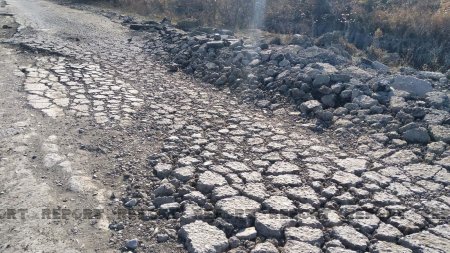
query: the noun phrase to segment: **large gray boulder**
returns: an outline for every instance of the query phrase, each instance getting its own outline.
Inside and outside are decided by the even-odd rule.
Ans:
[[[424,97],[427,93],[433,91],[431,83],[425,80],[422,80],[411,76],[407,76],[399,75],[392,80],[391,87],[395,89],[405,91],[409,93],[414,96],[420,97]]]
[[[418,127],[416,128],[410,129],[404,132],[403,134],[403,138],[409,143],[420,143],[425,144],[429,142],[430,142],[431,139],[426,128],[422,127]]]

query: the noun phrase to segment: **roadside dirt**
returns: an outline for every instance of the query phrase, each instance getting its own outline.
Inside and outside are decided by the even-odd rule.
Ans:
[[[56,121],[31,108],[27,103],[26,95],[23,91],[24,74],[21,69],[34,65],[35,54],[7,44],[0,44],[0,112],[1,116],[0,129],[0,213],[1,220],[0,233],[0,252],[85,252],[108,252],[108,222],[105,217],[93,218],[87,213],[89,210],[104,209],[104,201],[108,196],[107,188],[92,177],[97,169],[108,166],[109,160],[99,157],[97,153],[80,149],[80,145],[90,145],[95,140],[79,131],[89,124],[81,121],[67,120]],[[2,1],[0,9],[0,39],[10,39],[19,27],[6,4]],[[81,217],[84,209],[86,209],[86,217]],[[62,217],[63,211],[68,218]]]

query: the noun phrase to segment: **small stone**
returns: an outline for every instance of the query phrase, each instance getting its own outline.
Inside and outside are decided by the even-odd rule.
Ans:
[[[288,240],[294,240],[308,243],[314,245],[318,246],[320,247],[324,242],[324,236],[322,230],[308,227],[290,227],[285,230],[285,238]]]
[[[187,203],[184,207],[184,210],[181,217],[180,216],[180,221],[181,225],[183,225],[191,223],[197,220],[202,220],[213,219],[215,215],[211,212],[205,211],[206,210],[200,207],[196,204]]]
[[[229,237],[233,234],[234,228],[232,224],[219,217],[214,220],[213,225],[217,227],[221,230],[224,231],[227,236],[228,237]],[[216,217],[213,214],[212,218]]]
[[[389,165],[405,165],[411,163],[416,162],[420,159],[410,150],[401,150],[384,159],[384,162]]]
[[[323,190],[321,194],[323,196],[327,198],[331,198],[337,194],[338,190],[335,186],[331,185],[333,186],[330,186],[324,189]]]
[[[427,144],[431,139],[428,133],[427,129],[426,129],[422,127],[420,127],[416,128],[410,129],[404,132],[402,136],[408,143],[416,143]]]
[[[159,177],[161,179],[168,177],[172,171],[172,165],[168,164],[160,163],[158,163],[154,168],[155,171],[158,178]]]
[[[389,218],[390,214],[390,213],[387,209],[382,207],[383,208],[379,208],[377,212],[377,217],[378,217],[384,220],[388,218]]]
[[[129,250],[133,250],[137,249],[139,243],[138,239],[133,239],[126,241],[126,245],[125,243],[126,248],[131,249]]]
[[[442,154],[445,150],[446,145],[445,142],[439,141],[437,142],[433,142],[427,145],[427,150],[435,154]]]
[[[206,43],[206,48],[208,49],[210,48],[217,49],[225,47],[225,43],[222,41],[210,41]]]
[[[413,251],[407,248],[401,246],[394,243],[388,242],[380,241],[378,242],[377,242],[370,247],[372,253],[384,253],[388,252],[393,253],[412,253]]]
[[[344,215],[342,216],[347,216],[354,213],[358,211],[361,211],[364,206],[362,207],[358,205],[343,205],[339,207],[340,214]]]
[[[306,213],[302,213],[296,216],[297,222],[298,220],[298,225],[302,227],[307,227],[319,229],[323,229],[323,225],[322,224],[316,217],[311,215],[309,212],[304,212]]]
[[[58,154],[54,153],[50,153],[50,154],[45,155],[43,161],[44,165],[46,168],[50,168],[54,166],[60,162],[64,160],[64,157],[63,157]]]
[[[315,191],[309,186],[302,186],[304,187],[299,187],[291,188],[287,189],[286,193],[287,195],[290,199],[299,201],[302,203],[306,203],[310,204],[315,207],[319,207],[320,203],[319,197]]]
[[[341,225],[343,222],[340,216],[336,211],[332,210],[324,210],[323,214],[324,216],[324,221],[326,226],[332,227]]]
[[[450,225],[448,224],[442,224],[444,225],[439,225],[433,228],[430,228],[428,231],[432,233],[441,237],[443,237],[450,240]]]
[[[190,166],[183,166],[185,167],[181,167],[174,170],[173,175],[174,177],[183,182],[186,182],[194,178],[194,174],[196,170],[194,167]]]
[[[225,178],[228,183],[232,185],[243,185],[244,183],[244,182],[241,177],[240,178],[237,174],[231,173],[225,175]]]
[[[334,94],[330,94],[323,96],[321,99],[322,104],[326,106],[327,107],[334,107],[336,103],[336,95]]]
[[[349,205],[354,204],[355,200],[355,199],[351,193],[347,192],[344,193],[338,196],[335,196],[332,200],[336,201],[339,205]]]
[[[155,197],[153,200],[153,204],[157,207],[159,207],[164,204],[175,202],[175,197],[173,196],[162,196],[158,197]]]
[[[390,183],[392,180],[391,178],[384,176],[377,172],[373,171],[369,171],[362,174],[362,178],[364,179],[380,185],[384,187],[387,187]]]
[[[237,238],[241,240],[252,240],[256,238],[257,236],[257,232],[255,227],[250,227],[239,231],[236,235]]]
[[[255,246],[255,248],[250,252],[253,253],[279,253],[279,252],[275,246],[272,243],[268,242],[263,242],[265,243],[260,243]]]
[[[409,212],[404,213],[404,217],[397,216],[393,216],[389,218],[388,222],[399,229],[400,230],[405,234],[409,234],[417,232],[426,225],[426,222],[424,218],[418,214],[417,214],[412,211],[407,211]]]
[[[433,125],[431,126],[430,127],[430,131],[431,135],[435,141],[440,141],[445,142],[448,144],[450,144],[450,127],[442,125]]]
[[[256,213],[255,217],[255,226],[258,233],[259,234],[265,237],[272,237],[277,239],[281,239],[283,235],[284,229],[288,227],[292,227],[296,225],[296,221],[290,218],[283,215],[265,214],[260,213]]]
[[[142,218],[142,220],[146,221],[153,220],[158,218],[158,216],[157,212],[145,211],[144,211],[141,218]]]
[[[194,165],[200,163],[200,159],[199,161],[198,159],[193,157],[187,156],[188,157],[184,157],[178,160],[179,165],[183,166],[187,166]]]
[[[283,248],[283,252],[286,253],[320,253],[322,252],[320,248],[304,242],[296,241],[292,240],[288,240]]]
[[[216,253],[225,252],[228,248],[229,244],[226,236],[224,232],[220,230],[216,227],[210,225],[202,221],[195,221],[195,222],[182,226],[178,233],[180,237],[184,242],[186,248],[189,253],[195,253],[218,252]]]
[[[156,197],[166,196],[170,196],[174,194],[176,190],[174,186],[172,184],[168,183],[163,183],[157,188],[153,191]]]
[[[412,249],[416,252],[447,252],[450,247],[450,239],[440,237],[431,233],[427,231],[423,231],[423,232],[412,234],[399,239],[399,244],[405,247]]]
[[[357,251],[353,251],[353,250],[346,249],[339,247],[328,247],[325,252],[326,253],[357,253]]]
[[[398,239],[399,238],[403,236],[403,235],[398,229],[393,226],[389,224],[383,223],[382,222],[376,231],[375,230],[374,236],[376,239],[384,241],[392,242],[396,242]]]
[[[163,234],[158,234],[156,237],[157,242],[159,243],[163,243],[169,240],[170,238],[168,234],[162,233]]]
[[[216,186],[222,186],[227,184],[227,182],[225,178],[219,174],[210,171],[206,171],[200,175],[198,180],[197,183],[197,189],[201,192],[206,194],[211,192]]]
[[[249,183],[251,184],[246,184],[242,192],[242,194],[251,199],[260,202],[264,201],[269,195],[265,186],[263,183]]]
[[[125,228],[123,224],[124,223],[118,223],[114,222],[110,224],[108,228],[112,230],[119,231],[124,229]]]
[[[358,105],[363,109],[368,109],[374,106],[378,105],[378,101],[366,95],[361,95],[359,96],[354,98],[352,102],[357,104]]]
[[[361,231],[362,233],[367,234],[372,234],[378,226],[379,222],[380,224],[380,220],[376,215],[363,211],[359,211],[350,215],[350,224]]]
[[[180,204],[175,202],[171,203],[168,203],[164,204],[159,207],[160,208],[160,212],[165,215],[173,214],[178,211],[180,210]]]
[[[244,172],[250,172],[252,171],[248,166],[243,163],[239,162],[228,162],[224,165],[229,168],[233,171],[237,173]]]
[[[271,181],[271,183],[277,187],[294,187],[302,185],[302,180],[301,176],[297,175],[289,174],[283,174],[285,175],[272,176],[268,176],[268,177]]]
[[[201,193],[202,192],[197,191],[193,191],[183,196],[183,200],[190,200],[196,203],[201,206],[205,205],[205,204],[207,200],[206,196]]]
[[[262,177],[261,173],[257,172],[258,171],[255,171],[251,172],[244,172],[240,174],[240,176],[244,181],[246,183],[256,183],[261,182],[263,181],[263,177]]]
[[[226,198],[238,195],[240,193],[235,189],[233,188],[228,185],[224,185],[224,186],[215,187],[213,191],[212,192],[212,200],[215,201]]]
[[[345,172],[339,171],[333,174],[332,181],[333,181],[344,186],[350,187],[351,186],[356,186],[362,183],[362,179],[358,177],[353,174]]]
[[[367,238],[352,227],[348,226],[339,226],[333,228],[333,235],[338,239],[347,247],[351,249],[365,251],[369,242]]]
[[[319,87],[323,85],[328,85],[331,79],[329,75],[323,74],[318,74],[320,75],[316,75],[313,82],[314,87]]]
[[[312,100],[305,102],[300,105],[300,111],[306,114],[314,112],[316,112],[322,109],[322,105],[319,101],[315,100]]]
[[[363,159],[347,158],[345,159],[343,159],[336,161],[337,165],[343,169],[347,172],[352,173],[356,173],[354,174],[360,175],[367,170],[368,161],[367,163],[367,161]]]
[[[331,240],[325,243],[325,248],[342,248],[346,247],[339,241],[340,240],[335,239]]]
[[[292,174],[298,173],[300,170],[300,168],[296,165],[291,163],[279,161],[280,162],[276,162],[271,166],[267,169],[266,173],[270,175]]]
[[[272,196],[266,200],[262,203],[263,207],[273,213],[280,213],[289,215],[295,213],[297,208],[296,207],[291,200],[286,197],[282,196]]]
[[[229,245],[231,249],[232,247],[232,249],[238,247],[240,245],[240,241],[237,237],[233,236],[231,237],[230,237],[228,241],[229,241]]]
[[[401,203],[400,199],[393,195],[385,192],[378,192],[374,194],[373,199],[374,204],[380,206],[396,205]]]
[[[138,202],[138,200],[133,198],[134,199],[132,199],[128,201],[124,204],[125,206],[130,208],[136,206]]]
[[[244,228],[250,226],[252,223],[252,218],[256,212],[260,210],[260,204],[255,201],[243,196],[236,196],[228,198],[222,199],[217,202],[215,208],[221,217],[232,224],[237,227]]]

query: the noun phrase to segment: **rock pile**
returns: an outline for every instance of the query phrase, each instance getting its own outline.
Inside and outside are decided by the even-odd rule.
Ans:
[[[136,30],[143,29],[154,34],[147,44],[148,49],[167,60],[171,71],[183,70],[206,82],[219,86],[227,86],[238,91],[246,101],[254,101],[257,106],[273,110],[278,109],[281,102],[290,101],[305,116],[316,118],[320,124],[328,126],[333,125],[341,130],[366,125],[385,133],[390,140],[402,139],[410,143],[426,144],[432,141],[450,142],[450,101],[448,92],[450,71],[446,74],[416,70],[409,68],[402,68],[399,73],[391,73],[391,69],[380,62],[361,59],[357,62],[352,60],[349,54],[332,46],[325,48],[315,47],[308,36],[295,35],[289,45],[278,45],[261,42],[258,46],[244,44],[244,39],[239,39],[228,30],[200,27],[188,33],[175,28],[167,22],[148,22],[144,24],[132,24],[131,28]],[[317,44],[325,44],[321,39]]]

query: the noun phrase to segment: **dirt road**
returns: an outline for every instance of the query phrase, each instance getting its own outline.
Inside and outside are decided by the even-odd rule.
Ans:
[[[423,164],[423,158],[416,155],[413,148],[396,150],[384,147],[382,140],[375,135],[366,136],[349,145],[327,135],[311,132],[307,126],[298,122],[298,114],[288,108],[278,110],[275,115],[242,103],[227,90],[218,90],[181,73],[171,73],[155,59],[155,53],[145,49],[146,37],[156,35],[130,32],[127,27],[95,12],[74,9],[43,0],[10,0],[0,8],[0,13],[10,13],[19,25],[17,34],[2,33],[0,48],[0,95],[2,119],[0,123],[0,252],[111,252],[133,250],[140,252],[217,252],[228,250],[235,252],[362,252],[448,252],[450,245],[448,218],[450,201],[448,193],[449,173],[443,166]],[[9,15],[0,14],[1,22],[14,30],[15,24]],[[270,217],[269,213],[282,215],[277,218]]]

